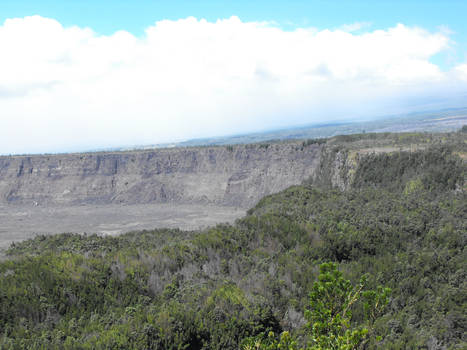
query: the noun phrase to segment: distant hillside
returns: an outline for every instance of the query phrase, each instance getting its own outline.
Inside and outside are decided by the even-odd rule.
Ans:
[[[380,117],[365,121],[352,122],[346,121],[330,123],[321,123],[292,128],[287,128],[269,131],[231,136],[213,138],[197,139],[172,144],[160,145],[161,146],[188,146],[242,144],[268,141],[273,140],[307,139],[320,138],[326,138],[341,135],[360,133],[374,133],[391,132],[395,133],[412,132],[448,132],[455,131],[467,124],[467,108],[457,108],[455,109],[445,109],[436,111],[412,113],[410,114]]]
[[[308,139],[327,138],[342,135],[365,133],[375,133],[390,132],[394,133],[415,132],[426,132],[430,133],[445,132],[451,132],[459,130],[463,125],[467,125],[467,107],[461,108],[450,108],[396,115],[383,116],[371,118],[365,120],[353,121],[346,120],[315,123],[293,127],[287,127],[264,131],[233,135],[193,139],[179,142],[163,143],[159,144],[137,145],[105,149],[89,150],[94,152],[107,151],[149,150],[159,148],[189,147],[200,146],[214,146],[257,143],[264,142]]]

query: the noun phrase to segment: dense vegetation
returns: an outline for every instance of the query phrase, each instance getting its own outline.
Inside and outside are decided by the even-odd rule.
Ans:
[[[117,237],[84,236],[73,234],[40,237],[14,245],[8,251],[8,259],[0,263],[0,349],[218,349],[259,348],[276,349],[281,342],[291,349],[302,347],[317,349],[316,333],[326,342],[332,330],[342,338],[348,329],[355,333],[355,345],[371,349],[463,349],[467,346],[466,331],[467,276],[465,272],[467,231],[466,164],[460,157],[465,154],[465,140],[454,144],[443,144],[412,152],[398,151],[388,154],[370,154],[360,159],[351,188],[345,191],[312,184],[292,187],[278,194],[266,197],[233,225],[221,225],[202,231],[158,230],[128,233]],[[321,296],[326,281],[341,288],[344,294],[361,293],[341,315],[341,323],[334,325],[322,317],[330,307]],[[389,301],[386,307],[373,308],[378,297]],[[373,136],[359,136],[366,141]],[[338,148],[346,147],[344,139]]]

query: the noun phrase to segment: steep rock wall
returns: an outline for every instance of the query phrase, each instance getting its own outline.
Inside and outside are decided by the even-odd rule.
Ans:
[[[219,147],[203,147],[145,150],[122,152],[83,153],[58,155],[4,156],[0,157],[0,203],[39,205],[66,205],[122,203],[128,204],[143,203],[203,203],[249,207],[256,203],[261,197],[281,190],[314,176],[319,164],[322,146],[315,144],[305,145],[300,142],[242,145]]]
[[[357,151],[353,151],[343,148],[330,146],[326,146],[321,149],[319,160],[319,164],[313,176],[308,179],[310,183],[323,187],[337,188],[343,191],[349,189],[353,183],[356,171],[361,157],[365,156]]]

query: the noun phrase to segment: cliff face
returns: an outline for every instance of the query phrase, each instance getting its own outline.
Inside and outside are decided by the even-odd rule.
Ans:
[[[249,207],[256,203],[261,197],[281,190],[314,176],[320,162],[321,146],[314,144],[305,146],[300,142],[227,146],[165,149],[139,151],[25,156],[0,156],[0,203],[39,205],[66,205],[123,203],[127,204],[146,203],[187,203],[214,204]]]

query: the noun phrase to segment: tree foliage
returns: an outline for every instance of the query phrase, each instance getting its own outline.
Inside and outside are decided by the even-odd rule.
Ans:
[[[303,349],[310,350],[330,349],[335,350],[352,350],[361,348],[366,342],[372,332],[373,322],[382,312],[389,300],[390,289],[379,286],[376,290],[365,290],[367,278],[363,275],[358,284],[353,286],[349,280],[345,279],[335,263],[325,263],[320,266],[320,273],[310,292],[310,298],[309,307],[305,312],[308,343]],[[266,350],[281,349],[298,350],[298,342],[290,336],[289,332],[284,331],[277,340],[272,332],[265,340],[263,335],[246,339],[243,349],[262,349]],[[358,302],[365,310],[367,323],[363,326],[353,326],[352,321],[352,310]],[[382,337],[376,337],[380,341]]]

